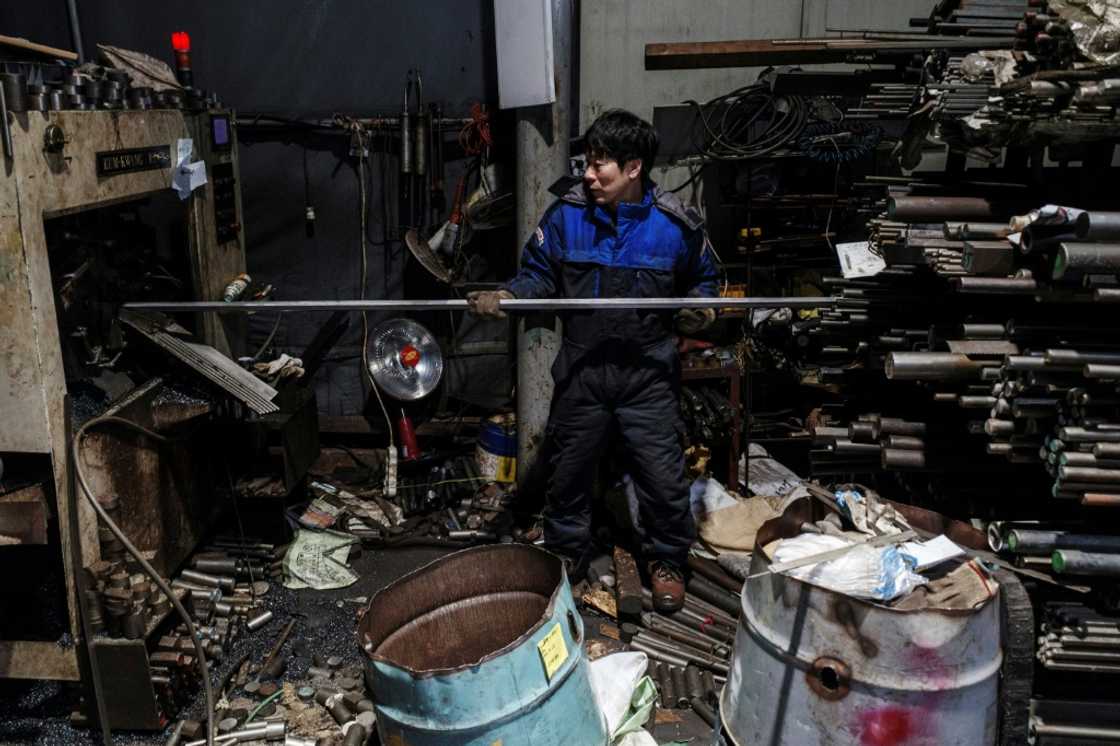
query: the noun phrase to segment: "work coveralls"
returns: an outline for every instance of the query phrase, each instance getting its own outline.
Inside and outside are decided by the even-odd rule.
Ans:
[[[551,369],[555,385],[545,448],[552,466],[544,515],[545,546],[572,559],[577,568],[588,560],[591,547],[591,496],[598,459],[615,424],[638,499],[645,560],[668,560],[682,567],[695,535],[682,447],[684,431],[679,409],[679,364],[673,330],[674,311],[597,310],[562,312],[563,344]],[[641,204],[620,204],[615,215],[588,197],[582,184],[576,184],[548,209],[523,252],[519,273],[503,287],[518,298],[709,297],[717,293],[717,272],[698,213],[686,209],[675,196],[647,183]]]

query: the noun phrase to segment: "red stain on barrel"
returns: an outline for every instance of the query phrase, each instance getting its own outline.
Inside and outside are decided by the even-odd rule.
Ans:
[[[915,735],[916,725],[913,719],[915,714],[909,709],[899,706],[889,706],[861,712],[859,716],[859,733],[861,746],[893,746],[904,743]]]

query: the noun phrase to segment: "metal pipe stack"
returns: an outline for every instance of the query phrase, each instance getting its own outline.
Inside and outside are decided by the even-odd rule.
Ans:
[[[1040,628],[1037,658],[1047,670],[1094,675],[1120,675],[1120,617],[1103,615],[1081,604],[1052,602],[1046,605]]]
[[[741,607],[739,592],[743,583],[712,562],[691,557],[689,564],[693,571],[688,583],[684,609],[667,615],[655,612],[649,589],[642,589],[642,613],[638,624],[622,624],[623,637],[632,649],[646,653],[650,660],[650,674],[658,684],[660,706],[669,709],[691,708],[711,726],[716,727],[715,714],[719,691],[726,680]]]

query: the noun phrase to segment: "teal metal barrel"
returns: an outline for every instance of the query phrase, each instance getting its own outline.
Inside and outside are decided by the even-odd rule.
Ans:
[[[398,580],[373,596],[357,628],[360,642],[367,657],[381,743],[390,746],[605,746],[609,741],[606,724],[591,692],[588,662],[583,650],[583,626],[560,560],[544,550],[525,545],[498,545],[468,549],[448,555]]]

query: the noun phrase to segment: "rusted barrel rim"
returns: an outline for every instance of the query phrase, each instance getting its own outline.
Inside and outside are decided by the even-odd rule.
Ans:
[[[543,549],[530,545],[510,544],[473,547],[443,556],[399,578],[374,594],[363,611],[358,626],[359,642],[366,655],[371,661],[389,666],[416,676],[437,676],[464,670],[495,659],[517,648],[530,638],[553,617],[559,596],[567,586],[562,563],[559,557]],[[450,667],[416,669],[377,652],[389,635],[382,636],[376,642],[370,638],[370,628],[374,622],[371,613],[380,604],[393,608],[396,595],[406,594],[409,587],[442,570],[446,570],[446,566],[473,562],[476,554],[494,554],[493,566],[507,569],[522,570],[532,564],[545,568],[551,573],[547,603],[536,621],[510,641],[473,661]],[[418,613],[409,614],[407,619],[412,620],[460,600],[475,597],[478,593],[462,593],[460,599],[446,598]],[[464,582],[459,590],[478,589],[468,582]],[[520,588],[521,591],[535,592],[534,589]]]

